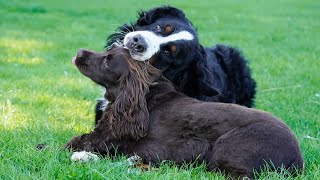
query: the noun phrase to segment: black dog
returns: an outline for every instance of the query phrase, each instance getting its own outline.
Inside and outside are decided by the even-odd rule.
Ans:
[[[250,70],[245,59],[237,49],[223,45],[217,45],[211,48],[203,48],[199,42],[196,30],[182,11],[173,7],[164,6],[145,11],[141,11],[136,22],[119,27],[119,31],[111,35],[107,41],[107,46],[117,43],[124,44],[130,51],[132,58],[141,61],[151,58],[151,63],[157,68],[161,70],[164,76],[168,79],[182,92],[188,96],[204,101],[234,103],[250,107],[253,105],[253,101],[255,94],[255,82],[251,77]],[[103,101],[100,101],[97,106],[97,121],[101,116],[102,112],[98,112]]]
[[[276,169],[283,167],[295,174],[295,170],[303,170],[303,161],[297,140],[287,125],[269,113],[244,107],[239,105],[200,101],[176,91],[173,85],[162,76],[160,72],[149,64],[131,59],[128,51],[122,48],[114,48],[109,51],[102,53],[96,53],[84,50],[79,51],[74,61],[80,72],[98,84],[106,88],[105,97],[110,103],[104,112],[103,116],[93,131],[88,134],[73,138],[65,147],[76,150],[95,151],[112,155],[116,152],[125,154],[141,156],[145,163],[150,162],[157,164],[163,160],[171,160],[180,165],[184,162],[205,162],[209,171],[220,170],[237,177],[253,177],[253,170],[260,171],[267,164]]]

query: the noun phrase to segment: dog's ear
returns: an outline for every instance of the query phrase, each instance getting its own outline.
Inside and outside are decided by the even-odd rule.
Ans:
[[[134,72],[131,72],[120,80],[119,79],[120,93],[112,105],[111,110],[111,127],[110,129],[115,138],[120,139],[126,138],[130,139],[137,140],[147,135],[149,128],[149,112],[147,108],[147,104],[145,96],[148,91],[148,86],[142,82],[140,75]]]
[[[198,83],[199,91],[208,96],[213,96],[218,95],[220,94],[219,90],[214,87],[213,76],[212,72],[206,67],[208,66],[207,63],[206,54],[204,48],[200,45],[197,51],[196,50],[195,58],[196,68],[196,73],[198,77]]]
[[[136,22],[137,25],[140,26],[144,26],[149,24],[150,18],[150,13],[147,12],[143,10],[140,10],[138,13],[138,18]]]
[[[153,23],[158,19],[162,18],[163,17],[172,17],[179,18],[179,19],[191,24],[187,18],[186,17],[183,11],[181,11],[181,10],[171,6],[160,6],[162,7],[158,7],[148,10],[149,11],[140,10],[138,13],[138,19],[136,23],[139,26],[145,26],[149,25]]]

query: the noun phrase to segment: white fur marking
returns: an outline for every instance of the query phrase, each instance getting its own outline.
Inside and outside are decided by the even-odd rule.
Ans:
[[[103,98],[98,98],[99,101],[103,101],[104,103],[99,106],[99,110],[100,110],[104,111],[108,105],[109,103],[110,102],[106,99],[102,97]]]
[[[82,162],[95,161],[99,160],[99,157],[97,155],[90,152],[82,151],[78,152],[74,152],[71,157],[71,160],[77,162],[75,161],[79,162]]]
[[[189,40],[189,41],[194,39],[193,35],[187,31],[182,31],[178,33],[173,34],[166,37],[164,37],[157,35],[152,32],[148,31],[135,31],[127,34],[124,38],[124,46],[127,46],[128,43],[130,39],[131,39],[136,35],[141,35],[144,39],[148,45],[147,50],[146,52],[142,53],[136,53],[132,54],[130,50],[130,53],[133,59],[140,61],[144,61],[151,58],[152,56],[160,50],[160,45],[170,42],[180,40]]]
[[[109,103],[108,99],[107,101],[106,99],[102,105],[101,105],[99,109],[103,111],[104,111]]]
[[[127,159],[128,164],[129,162],[129,166],[133,166],[138,165],[142,163],[142,158],[140,156],[136,155],[132,156],[128,158]]]

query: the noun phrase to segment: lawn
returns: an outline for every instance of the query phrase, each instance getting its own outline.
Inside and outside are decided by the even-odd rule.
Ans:
[[[179,168],[164,163],[158,171],[127,174],[127,165],[115,162],[126,159],[121,157],[83,164],[73,163],[69,160],[71,153],[61,148],[71,137],[90,131],[93,127],[95,99],[101,96],[101,89],[79,73],[71,63],[71,59],[79,48],[89,48],[102,52],[106,38],[119,25],[134,20],[139,9],[146,9],[167,3],[184,10],[188,17],[198,29],[201,43],[207,46],[211,46],[217,43],[224,43],[239,47],[250,61],[253,75],[258,85],[256,100],[256,108],[271,112],[285,121],[292,129],[300,142],[305,162],[305,172],[297,179],[319,179],[320,175],[320,31],[320,2],[312,0],[283,0],[257,1],[253,0],[239,1],[210,0],[204,1],[195,0],[163,1],[154,1],[142,0],[135,2],[119,0],[115,1],[92,0],[88,1],[81,0],[75,1],[56,0],[52,1],[18,0],[0,0],[0,179],[167,179],[223,179],[223,174],[206,172],[204,166],[196,167],[189,165]],[[259,178],[273,179],[285,178],[284,174],[266,173]],[[38,143],[47,143],[47,148],[41,152],[35,148]]]

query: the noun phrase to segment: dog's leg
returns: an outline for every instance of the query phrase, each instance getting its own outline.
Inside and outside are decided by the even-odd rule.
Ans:
[[[75,150],[79,150],[79,151],[83,150],[88,146],[87,143],[84,143],[83,140],[85,137],[86,136],[88,136],[88,134],[83,134],[85,135],[78,136],[71,139],[68,143],[64,145],[64,148],[69,149]]]
[[[106,136],[99,133],[101,131],[95,131],[95,130],[90,133],[75,137],[64,146],[65,148],[70,149],[77,151],[97,152],[102,153],[108,152],[108,148],[105,143],[106,141]]]
[[[72,149],[73,151],[77,151],[72,154],[71,159],[72,161],[79,162],[96,161],[100,159],[98,155],[97,155],[92,152],[96,152],[102,155],[103,155],[109,152],[108,148],[99,134],[94,131],[93,132],[79,136],[75,137],[64,146],[64,147],[68,149]]]

